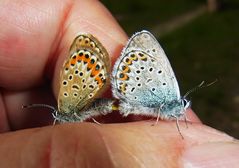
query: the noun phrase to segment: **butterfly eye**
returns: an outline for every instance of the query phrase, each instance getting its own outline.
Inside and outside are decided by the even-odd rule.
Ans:
[[[189,101],[184,98],[183,100],[182,98],[182,103],[185,109],[186,109],[191,106],[191,101]]]

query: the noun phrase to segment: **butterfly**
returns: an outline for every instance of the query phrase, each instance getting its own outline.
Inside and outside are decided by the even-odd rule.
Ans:
[[[123,116],[127,116],[130,114],[136,114],[157,117],[157,122],[159,118],[169,120],[176,120],[178,130],[181,135],[178,125],[178,120],[185,116],[186,120],[185,112],[188,107],[190,107],[190,101],[180,95],[178,83],[173,70],[167,57],[164,51],[157,40],[150,32],[144,30],[133,35],[129,40],[126,46],[123,50],[120,56],[114,65],[111,79],[112,91],[115,98],[119,99],[119,111]]]
[[[79,34],[74,40],[71,46],[69,51],[69,55],[63,65],[60,75],[60,86],[58,98],[58,109],[49,105],[43,104],[35,104],[24,106],[25,107],[44,107],[49,108],[53,110],[52,114],[55,120],[54,123],[57,121],[61,123],[68,122],[77,122],[84,121],[95,116],[103,114],[109,111],[107,107],[111,107],[113,102],[106,99],[96,99],[104,90],[109,83],[110,65],[110,61],[108,53],[104,47],[97,38],[90,34]]]

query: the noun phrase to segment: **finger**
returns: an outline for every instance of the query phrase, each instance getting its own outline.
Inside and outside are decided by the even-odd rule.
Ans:
[[[212,166],[213,161],[215,166],[219,163],[222,167],[235,166],[239,162],[237,158],[238,155],[239,143],[229,136],[211,128],[198,124],[189,125],[189,128],[181,126],[180,128],[184,137],[183,140],[177,131],[175,121],[174,123],[164,122],[160,122],[159,124],[152,127],[151,124],[143,122],[138,122],[133,124],[126,124],[119,127],[117,125],[113,125],[102,130],[104,139],[107,147],[110,149],[111,157],[114,158],[116,163],[122,165],[119,167],[125,167],[127,165],[133,165],[136,167],[182,167],[182,165],[190,167],[190,163],[192,163],[196,166],[202,165],[206,167]],[[201,159],[196,157],[207,153],[207,151],[211,151],[208,159],[206,154]],[[219,148],[218,153],[213,152],[217,145]],[[224,152],[225,153],[223,161],[220,155]],[[121,153],[116,158],[115,153]],[[195,156],[190,157],[190,153]],[[227,159],[231,159],[229,163]],[[225,147],[221,147],[222,144]],[[210,147],[207,150],[206,147]],[[196,153],[200,151],[202,153]],[[233,157],[230,157],[232,153]]]
[[[200,147],[204,148],[207,147],[212,149],[219,147],[219,152],[227,153],[227,158],[230,158],[230,162],[226,162],[226,157],[222,163],[221,157],[210,158],[226,167],[232,163],[238,163],[238,151],[239,143],[229,136],[219,132],[211,128],[198,124],[191,124],[188,129],[181,128],[184,138],[183,140],[176,130],[175,123],[161,122],[157,125],[153,126],[147,122],[137,122],[125,124],[115,124],[101,125],[85,123],[77,124],[68,124],[21,131],[0,135],[0,167],[17,167],[24,164],[24,167],[86,167],[113,167],[179,167],[189,162],[191,158],[187,158],[189,154],[195,154],[193,150]],[[206,162],[201,160],[205,167],[207,167]],[[199,163],[200,159],[196,161]],[[226,144],[230,144],[228,147]],[[224,148],[221,147],[223,144]]]
[[[61,21],[64,20],[65,13],[69,10],[69,4],[65,1],[42,1],[38,0],[30,1],[16,1],[18,0],[8,1],[4,0],[0,2],[0,19],[2,24],[0,31],[0,73],[1,99],[0,113],[2,117],[0,118],[1,126],[0,130],[5,131],[11,128],[16,129],[10,124],[17,122],[16,125],[20,125],[19,123],[25,123],[22,113],[21,106],[16,106],[17,101],[23,103],[23,100],[31,100],[35,99],[30,92],[26,91],[26,90],[42,83],[46,78],[45,74],[47,67],[48,69],[47,63],[56,47],[57,36],[59,36],[59,29],[61,25]],[[31,102],[26,102],[23,104],[28,104]],[[41,97],[43,101],[46,98]],[[10,91],[8,90],[16,90],[14,91]],[[48,93],[47,97],[50,97]]]
[[[0,34],[0,68],[1,66],[0,75],[0,83],[1,87],[9,89],[20,90],[34,86],[39,83],[45,78],[43,78],[47,62],[51,54],[54,50],[56,46],[55,43],[56,42],[61,21],[69,7],[69,5],[63,2],[51,1],[50,3],[46,1],[18,1],[0,1],[1,5],[0,16],[2,24]]]
[[[91,33],[100,39],[109,52],[110,55],[116,56],[126,39],[126,36],[110,14],[99,1],[92,0],[86,1],[82,0],[76,1],[60,1],[55,0],[50,2],[46,1],[35,0],[33,1],[1,1],[0,4],[1,8],[0,13],[2,26],[0,32],[0,86],[5,88],[18,89],[28,88],[40,83],[44,78],[47,72],[50,74],[54,67],[59,56],[60,60],[59,67],[61,67],[63,60],[67,57],[70,44],[76,35],[80,32],[84,32]]]
[[[201,121],[191,108],[187,109],[185,113],[186,113],[185,116],[186,116],[186,120],[190,122],[199,123],[201,123]]]
[[[7,104],[12,104],[8,106],[7,107],[7,118],[9,129],[7,130],[2,130],[2,132],[12,130],[22,129],[32,127],[38,127],[44,125],[50,125],[54,122],[53,121],[51,113],[53,112],[48,109],[44,108],[22,108],[23,105],[35,104],[39,103],[40,104],[50,104],[54,106],[55,103],[54,98],[52,94],[51,88],[48,88],[45,84],[45,86],[35,88],[24,91],[6,91],[8,90],[3,91],[4,97],[4,99]],[[0,119],[4,121],[4,117]]]

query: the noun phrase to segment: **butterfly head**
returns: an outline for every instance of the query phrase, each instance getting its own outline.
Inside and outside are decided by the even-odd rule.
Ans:
[[[186,100],[188,99],[182,98],[178,100],[174,100],[163,104],[160,108],[160,112],[162,113],[162,117],[167,119],[170,118],[174,118],[172,119],[179,118],[185,115],[185,113],[186,109],[190,107],[191,103],[191,101]]]
[[[186,98],[183,97],[181,100],[182,104],[184,108],[184,110],[185,110],[190,107],[191,107],[191,101],[186,99]]]

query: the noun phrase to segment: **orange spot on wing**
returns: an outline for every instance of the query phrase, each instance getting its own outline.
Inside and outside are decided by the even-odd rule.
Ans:
[[[125,59],[125,63],[129,65],[133,64],[132,63],[132,59],[128,57],[128,58]]]
[[[128,75],[127,75],[124,73],[123,72],[119,79],[124,81],[129,79]]]
[[[126,65],[123,71],[123,73],[128,73],[130,70],[131,69],[127,66]]]
[[[82,58],[84,62],[89,63],[90,59],[85,57],[84,55]]]
[[[99,87],[102,87],[103,86],[103,82],[101,78],[98,76],[94,79],[98,82]]]
[[[92,69],[91,74],[91,76],[95,76],[99,74],[100,70],[95,70],[95,65]],[[99,78],[100,80],[100,77]]]
[[[126,90],[126,84],[125,83],[120,86],[122,92],[125,92]]]
[[[70,62],[71,65],[75,65],[76,63],[76,59],[71,59]]]
[[[88,69],[92,69],[92,71],[95,69],[96,63],[93,64],[88,62],[87,67]],[[92,74],[92,73],[91,72],[91,74]]]
[[[83,60],[83,56],[79,56],[79,54],[76,59],[78,60],[76,61],[82,61]]]
[[[69,69],[69,65],[70,67],[69,62],[68,60],[66,63],[65,61],[64,68],[65,68]]]
[[[131,60],[136,61],[138,60],[138,58],[135,54],[131,54],[130,56]]]
[[[148,58],[146,54],[139,53],[138,55],[140,60],[141,59],[143,61],[147,61],[147,57]]]

